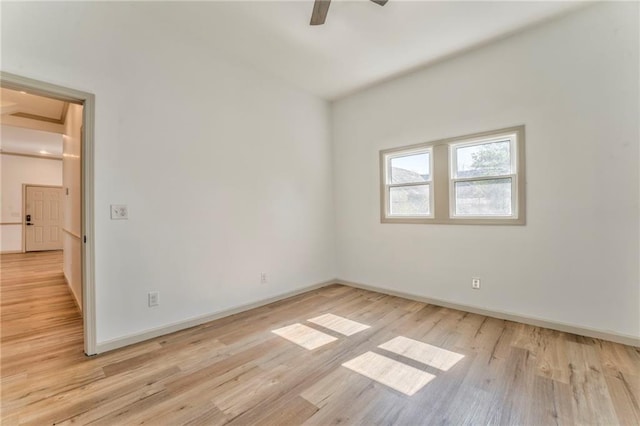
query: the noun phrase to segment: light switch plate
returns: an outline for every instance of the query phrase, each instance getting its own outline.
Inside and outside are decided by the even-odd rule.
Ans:
[[[111,205],[111,219],[114,220],[119,220],[128,219],[128,209],[127,205]]]

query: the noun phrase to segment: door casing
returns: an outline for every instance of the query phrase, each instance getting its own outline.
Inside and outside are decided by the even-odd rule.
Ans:
[[[82,192],[82,210],[81,214],[82,224],[82,271],[84,351],[86,355],[96,355],[96,308],[95,291],[94,196],[94,133],[95,111],[95,98],[94,94],[65,87],[29,78],[6,72],[0,70],[0,87],[20,91],[25,91],[32,94],[83,105],[82,134],[81,178]]]

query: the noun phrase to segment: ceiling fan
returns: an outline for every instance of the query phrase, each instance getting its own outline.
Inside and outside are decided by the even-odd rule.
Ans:
[[[331,0],[315,0],[312,14],[311,18],[310,25],[323,25],[325,22]],[[389,0],[370,0],[373,2],[383,7]]]

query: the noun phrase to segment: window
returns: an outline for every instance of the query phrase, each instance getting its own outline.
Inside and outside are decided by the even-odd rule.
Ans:
[[[387,168],[388,172],[386,184],[386,192],[388,199],[388,209],[386,213],[388,217],[432,217],[431,178],[431,150],[428,148],[415,151],[405,151],[395,155],[388,155],[387,160]]]
[[[521,225],[525,223],[524,174],[524,126],[432,142],[413,146],[380,151],[381,171],[381,221],[393,223],[497,224],[516,224]]]
[[[478,142],[451,144],[452,155],[451,176],[451,217],[512,217],[516,209],[513,195],[517,191],[514,187],[516,181],[515,168],[515,151],[514,138],[507,136],[494,140],[485,140]]]

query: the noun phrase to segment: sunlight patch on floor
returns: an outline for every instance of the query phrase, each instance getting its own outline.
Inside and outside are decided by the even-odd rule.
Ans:
[[[272,333],[276,334],[308,350],[312,350],[334,341],[338,339],[302,324],[297,323],[292,325],[273,330]]]
[[[436,376],[399,362],[373,352],[366,352],[366,353],[341,365],[362,375],[405,394],[411,396],[421,389]]]
[[[370,328],[370,326],[329,313],[307,320],[310,322],[321,326],[346,336],[350,336],[366,329]]]
[[[460,354],[425,343],[402,336],[399,336],[377,347],[408,358],[443,371],[447,371],[465,356]]]

